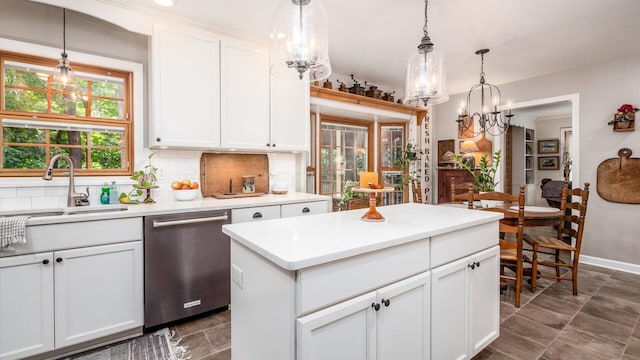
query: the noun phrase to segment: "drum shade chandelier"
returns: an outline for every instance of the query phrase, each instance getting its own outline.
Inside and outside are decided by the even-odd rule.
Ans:
[[[297,70],[300,79],[304,79],[307,72],[306,80],[310,82],[327,78],[331,73],[328,51],[328,22],[326,12],[321,0],[285,0],[277,9],[274,17],[272,62],[271,69],[272,74],[277,75],[288,68]]]
[[[467,132],[474,129],[474,122],[477,120],[479,124],[479,132],[473,132],[474,136],[487,132],[492,135],[498,135],[503,133],[510,127],[510,120],[513,116],[510,105],[504,115],[497,109],[501,102],[501,93],[498,87],[485,81],[484,64],[484,55],[489,52],[489,49],[480,49],[474,53],[481,56],[481,61],[480,82],[472,86],[467,95],[466,105],[462,103],[456,120],[460,132]],[[473,95],[479,94],[479,102],[480,110],[472,113],[470,109]]]
[[[411,56],[408,62],[406,74],[405,95],[405,103],[417,103],[421,100],[424,105],[431,104],[438,104],[446,102],[449,98],[446,86],[445,62],[442,54],[434,50],[434,45],[429,36],[427,28],[428,20],[428,0],[425,0],[425,19],[423,29],[424,34],[418,47],[418,52]]]
[[[68,60],[68,56],[66,52],[66,8],[63,8],[63,51],[58,65],[54,68],[53,73],[53,83],[65,87],[70,86],[75,84],[75,75],[70,65]]]

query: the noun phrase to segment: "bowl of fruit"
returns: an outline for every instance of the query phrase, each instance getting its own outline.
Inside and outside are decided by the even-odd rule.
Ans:
[[[199,186],[198,182],[185,179],[186,180],[172,182],[171,187],[173,191],[174,198],[179,201],[187,201],[194,200],[198,196],[199,190]]]

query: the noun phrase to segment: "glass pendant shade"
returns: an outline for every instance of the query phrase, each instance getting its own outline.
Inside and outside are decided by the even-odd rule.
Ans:
[[[75,75],[71,67],[67,58],[67,53],[63,52],[59,61],[59,64],[54,68],[53,77],[53,83],[64,87],[73,85],[75,82]]]
[[[326,12],[320,0],[285,0],[277,9],[274,17],[271,71],[275,76],[288,69],[293,69],[297,71],[300,78],[311,82],[328,77],[331,73],[328,50],[328,22]]]
[[[423,50],[418,50],[408,61],[406,76],[405,103],[418,103],[420,99],[425,105],[430,104],[438,104],[446,102],[449,98],[446,85],[446,74],[445,63],[443,55],[437,51],[433,50],[428,52]]]

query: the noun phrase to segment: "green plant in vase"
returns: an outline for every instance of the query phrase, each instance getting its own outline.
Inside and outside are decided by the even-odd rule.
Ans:
[[[127,194],[121,193],[119,197],[120,202],[131,203],[137,202],[137,198],[141,196],[146,190],[147,196],[144,201],[146,203],[153,203],[155,202],[150,193],[150,189],[155,188],[157,180],[157,172],[158,168],[152,165],[151,159],[156,153],[154,152],[148,155],[148,164],[141,170],[134,171],[130,178],[132,180],[137,182],[133,185],[133,189]]]
[[[420,175],[421,171],[419,165],[420,156],[424,154],[424,151],[415,145],[411,143],[407,143],[404,149],[400,153],[400,157],[396,160],[396,164],[403,170],[402,178],[404,186],[408,186],[409,182],[420,179]]]
[[[469,165],[462,161],[462,157],[453,153],[452,157],[455,162],[468,171],[474,176],[474,184],[478,191],[483,192],[489,192],[494,191],[498,183],[495,179],[497,168],[499,165],[501,157],[501,150],[497,150],[493,155],[492,159],[493,161],[491,167],[488,163],[487,157],[488,155],[486,152],[481,158],[479,167],[475,169],[471,169]]]

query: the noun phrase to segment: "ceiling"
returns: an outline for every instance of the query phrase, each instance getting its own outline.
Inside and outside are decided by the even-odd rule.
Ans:
[[[605,61],[615,58],[640,54],[640,0],[602,0],[596,1],[574,0],[430,0],[429,5],[429,32],[436,49],[444,53],[447,63],[448,93],[453,94],[466,91],[479,80],[480,58],[473,53],[481,47],[492,50],[485,57],[486,80],[496,85]],[[403,92],[406,63],[421,39],[424,20],[424,2],[420,0],[323,0],[328,15],[330,30],[330,55],[334,73],[355,74],[358,80],[389,87]],[[275,9],[281,0],[177,0],[175,7],[163,8],[153,4],[152,0],[127,0],[127,6],[191,19],[268,41]],[[122,3],[122,0],[101,0],[107,2]]]

